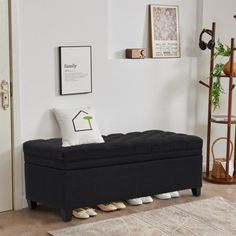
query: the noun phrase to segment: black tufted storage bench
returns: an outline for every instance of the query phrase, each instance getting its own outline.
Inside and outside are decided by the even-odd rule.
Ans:
[[[62,220],[66,221],[71,220],[73,209],[81,207],[92,206],[98,204],[167,192],[186,189],[192,189],[193,196],[199,196],[201,192],[202,180],[202,141],[199,137],[195,136],[152,130],[154,131],[136,132],[125,134],[112,134],[104,137],[105,143],[95,144],[89,144],[67,147],[61,147],[61,139],[37,140],[29,141],[24,143],[26,195],[29,205],[32,209],[36,207],[38,202],[61,209]]]

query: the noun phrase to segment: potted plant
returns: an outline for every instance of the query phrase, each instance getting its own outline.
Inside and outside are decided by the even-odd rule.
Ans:
[[[229,46],[222,43],[218,39],[217,44],[215,47],[215,55],[214,53],[215,58],[219,57],[220,56],[221,57],[221,61],[215,64],[212,74],[212,75],[214,78],[214,80],[212,88],[211,100],[213,105],[214,110],[218,109],[220,106],[220,97],[221,93],[224,93],[223,86],[222,88],[221,80],[220,78],[223,73],[223,72],[227,75],[229,75],[228,68],[228,66],[230,66],[229,62],[225,64],[223,63],[222,62],[223,57],[230,57],[231,50]]]

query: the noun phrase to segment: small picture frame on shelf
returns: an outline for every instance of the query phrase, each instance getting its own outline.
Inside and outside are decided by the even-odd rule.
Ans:
[[[179,23],[179,13],[178,6],[160,5],[149,5],[150,19],[151,44],[151,50],[152,58],[176,58],[180,57],[180,46]]]
[[[60,75],[60,95],[84,94],[92,92],[92,46],[59,46],[59,53]]]

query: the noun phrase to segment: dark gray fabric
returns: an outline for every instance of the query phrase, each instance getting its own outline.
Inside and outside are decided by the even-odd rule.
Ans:
[[[138,132],[134,132],[126,134],[113,134],[103,137],[106,143],[78,145],[69,147],[61,147],[61,139],[35,140],[24,143],[25,160],[30,163],[39,164],[60,169],[75,169],[123,164],[135,162],[149,161],[159,159],[168,159],[188,156],[189,157],[199,155],[201,155],[202,141],[199,137],[182,134],[176,134],[171,132],[167,132],[152,130],[153,131]]]

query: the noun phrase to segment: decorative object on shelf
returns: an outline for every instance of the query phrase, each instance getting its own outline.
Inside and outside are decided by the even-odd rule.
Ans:
[[[214,147],[218,141],[223,140],[227,140],[227,138],[225,137],[220,137],[213,142],[212,147],[213,166],[212,171],[212,176],[215,178],[226,178],[227,174],[226,173],[226,158],[221,158],[215,157],[214,148]],[[231,178],[233,177],[234,168],[232,160],[232,156],[234,147],[233,148],[233,143],[230,139],[231,148],[230,152],[229,165],[229,172],[228,177]]]
[[[149,5],[150,24],[151,40],[151,50],[153,58],[171,58],[180,57],[180,47],[179,24],[179,19],[178,6],[158,5]]]
[[[131,59],[144,59],[146,55],[145,49],[143,48],[138,48],[134,49],[126,49],[126,58]]]
[[[229,76],[230,74],[230,61],[228,61],[225,65],[224,63],[223,71],[225,75]],[[236,63],[233,63],[233,67],[232,74],[234,76],[236,76]]]
[[[81,94],[86,93],[92,93],[92,50],[91,46],[63,46],[59,48],[60,73],[60,94],[63,95]]]
[[[231,43],[230,48],[218,42],[216,47],[211,48],[210,63],[210,68],[209,85],[202,81],[198,81],[203,85],[208,88],[208,108],[207,141],[206,166],[206,172],[204,175],[205,180],[213,183],[224,184],[236,184],[236,166],[236,149],[232,153],[231,142],[231,126],[236,123],[236,118],[232,115],[232,110],[233,100],[232,102],[233,95],[233,91],[235,87],[233,79],[235,78],[233,75],[234,51],[236,50],[234,38],[231,38]],[[210,156],[211,134],[212,122],[217,123],[223,124],[227,125],[227,139],[226,150],[225,161],[221,161],[221,165],[224,166],[225,172],[225,178],[216,178],[222,175],[216,173],[217,168],[220,169],[219,162],[214,161],[214,167],[212,171],[210,171]],[[214,79],[222,80],[222,77],[227,80],[229,84],[228,89],[228,111],[227,115],[212,115],[212,106],[214,105],[212,102],[212,98],[214,91]],[[229,55],[230,63],[230,72],[229,76],[221,74],[224,66],[223,64],[218,65],[217,71],[215,71],[215,56],[225,56]],[[215,33],[216,25],[213,21],[211,30],[207,29],[207,32],[215,39]],[[236,146],[236,136],[234,142],[234,146]],[[236,130],[236,124],[235,127]]]

